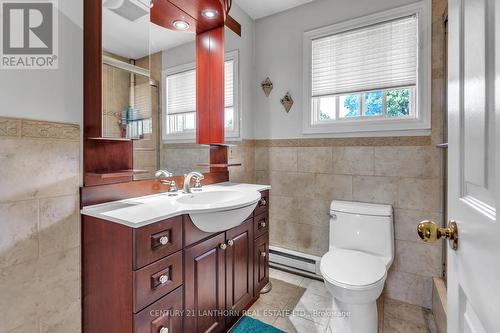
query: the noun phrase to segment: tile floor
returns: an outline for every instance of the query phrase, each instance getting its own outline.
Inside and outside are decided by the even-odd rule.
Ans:
[[[274,326],[288,333],[335,333],[330,324],[329,315],[313,314],[310,309],[323,310],[327,311],[332,308],[332,297],[322,282],[270,268],[270,276],[273,287],[272,291],[262,295],[259,299],[249,310],[248,315]],[[379,329],[379,333],[437,333],[431,311],[417,306],[386,298],[383,304],[383,318]]]

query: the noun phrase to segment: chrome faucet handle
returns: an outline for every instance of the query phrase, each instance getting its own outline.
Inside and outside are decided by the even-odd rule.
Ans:
[[[159,179],[160,183],[169,186],[169,191],[168,191],[170,196],[177,195],[178,189],[175,181],[173,180],[163,179],[165,178],[169,178],[173,176],[174,175],[170,172],[166,170],[159,170],[155,173],[155,177]]]
[[[178,189],[175,181],[173,180],[171,181],[167,181],[167,184],[170,185],[169,192],[169,196],[177,195],[178,191]]]
[[[162,182],[164,181],[160,178],[169,178],[173,176],[174,175],[170,172],[166,170],[159,170],[155,173],[155,177],[160,179],[160,182],[164,183]]]
[[[205,178],[203,177],[196,177],[195,179],[195,183],[192,189],[194,191],[200,191],[202,190],[202,186],[201,181]]]

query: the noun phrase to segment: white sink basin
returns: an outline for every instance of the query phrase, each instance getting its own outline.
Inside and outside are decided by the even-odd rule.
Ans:
[[[214,190],[216,191],[197,192],[183,196],[177,199],[177,203],[190,212],[189,215],[194,224],[201,230],[207,232],[218,232],[227,230],[239,225],[247,219],[255,208],[261,196],[260,192],[253,190]]]

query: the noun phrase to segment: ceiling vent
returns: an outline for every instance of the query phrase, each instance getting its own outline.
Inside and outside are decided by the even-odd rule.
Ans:
[[[130,21],[135,21],[140,18],[144,16],[149,14],[150,6],[150,0],[103,0],[103,6],[114,12],[120,16]]]

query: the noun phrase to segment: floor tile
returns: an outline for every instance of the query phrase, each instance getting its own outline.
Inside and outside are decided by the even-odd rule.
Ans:
[[[304,278],[300,285],[300,287],[305,288],[309,291],[318,295],[327,296],[331,295],[326,286],[324,282],[322,281],[317,280],[308,278]]]
[[[311,290],[306,290],[305,292],[294,309],[294,313],[298,316],[315,322],[323,326],[327,326],[333,310],[333,298],[328,295],[319,295],[315,293],[311,292]]]
[[[299,288],[299,286],[284,282],[280,280],[270,279],[272,286],[272,291],[266,294],[261,294],[260,299],[263,303],[282,309],[285,307],[289,300],[296,297],[303,292],[303,288]]]
[[[292,316],[285,318],[278,318],[273,326],[284,331],[288,333],[323,333],[326,331],[326,327],[312,321],[299,317]]]
[[[323,282],[271,268],[270,273],[273,288],[269,293],[261,295],[259,299],[250,309],[249,315],[284,331],[291,333],[336,333],[331,326],[331,317],[335,311],[334,300]],[[385,298],[383,302],[383,322],[381,319],[381,333],[435,333],[436,331],[431,311],[418,306],[391,299]]]
[[[257,319],[265,323],[272,325],[276,320],[279,313],[280,308],[264,303],[259,299],[253,304],[247,312],[247,315],[255,319]]]
[[[269,273],[270,278],[276,279],[288,283],[299,286],[302,282],[305,279],[302,276],[290,273],[280,270],[272,268],[270,268]]]

